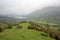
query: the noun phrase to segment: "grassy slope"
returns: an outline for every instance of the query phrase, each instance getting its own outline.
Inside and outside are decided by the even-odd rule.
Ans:
[[[27,29],[27,26],[30,24],[26,23],[22,23],[23,27],[23,29],[15,29],[17,28],[10,29],[6,29],[4,32],[0,33],[0,40],[55,40],[53,39],[52,38],[43,36],[40,34],[41,32],[33,30]]]
[[[58,25],[58,23],[49,22],[42,20],[37,20],[39,21],[35,20],[31,20],[34,22],[38,23],[42,25],[46,25],[47,24],[51,27],[49,28],[56,29],[60,29],[58,26],[54,27],[54,25]],[[60,25],[60,24],[59,23],[59,25]]]

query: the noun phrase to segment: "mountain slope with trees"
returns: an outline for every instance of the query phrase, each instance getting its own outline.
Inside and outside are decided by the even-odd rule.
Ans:
[[[34,19],[40,19],[47,20],[53,22],[59,22],[60,20],[60,6],[56,6],[54,7],[48,7],[41,9],[39,9],[33,12],[29,15],[28,14],[27,18]]]

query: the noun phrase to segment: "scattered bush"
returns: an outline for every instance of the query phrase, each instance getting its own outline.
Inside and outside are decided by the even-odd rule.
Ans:
[[[44,26],[38,25],[38,24],[34,22],[30,22],[31,25],[27,28],[32,29],[34,29],[40,31],[42,31],[49,34],[49,37],[54,38],[56,40],[60,40],[60,31],[54,29],[50,29],[48,24],[47,24]],[[46,36],[48,35],[42,34],[40,35]],[[55,25],[56,28],[58,25]]]

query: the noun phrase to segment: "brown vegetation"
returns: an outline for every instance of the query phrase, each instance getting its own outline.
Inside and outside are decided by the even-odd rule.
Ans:
[[[37,23],[33,22],[30,21],[29,24],[32,24],[28,27],[29,29],[35,29],[39,31],[42,31],[49,34],[49,37],[54,38],[55,40],[60,40],[60,31],[54,29],[50,29],[48,24],[46,26],[38,25]],[[47,27],[46,27],[47,26]]]
[[[22,26],[18,24],[18,25],[15,26],[18,28],[22,28]]]
[[[0,32],[4,31],[4,30],[3,26],[0,26]]]

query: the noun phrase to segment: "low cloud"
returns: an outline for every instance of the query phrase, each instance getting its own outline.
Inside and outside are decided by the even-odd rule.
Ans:
[[[23,15],[28,14],[34,11],[34,10],[38,10],[37,9],[49,6],[60,6],[60,0],[0,0],[0,15]]]

